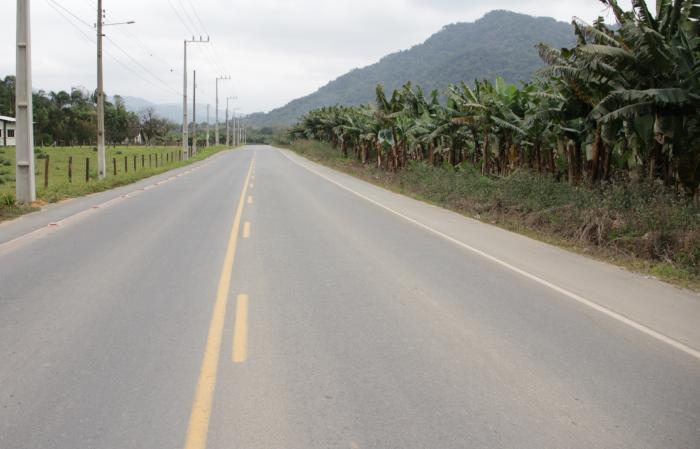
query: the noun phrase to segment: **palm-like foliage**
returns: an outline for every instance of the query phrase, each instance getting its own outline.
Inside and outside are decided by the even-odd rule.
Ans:
[[[614,0],[599,0],[613,11],[618,23],[614,28],[599,19],[591,25],[575,18],[573,25],[578,41],[573,49],[555,49],[541,43],[537,48],[547,65],[533,82],[518,88],[499,79],[493,82],[478,80],[471,86],[464,83],[446,88],[442,104],[436,91],[426,98],[421,88],[407,84],[387,97],[382,87],[377,87],[375,105],[352,108],[338,106],[311,111],[292,130],[292,135],[329,141],[347,155],[349,146],[364,164],[375,158],[378,165],[390,170],[398,170],[410,160],[424,160],[431,164],[452,163],[469,163],[479,166],[484,174],[506,175],[522,165],[564,177],[571,183],[604,181],[615,173],[655,178],[696,193],[700,180],[700,0],[657,0],[654,10],[643,0],[633,0],[633,9],[627,12]]]

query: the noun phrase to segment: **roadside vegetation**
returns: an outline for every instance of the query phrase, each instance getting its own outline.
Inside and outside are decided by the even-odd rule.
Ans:
[[[36,146],[73,146],[94,144],[97,126],[96,117],[95,94],[83,88],[74,87],[69,91],[49,91],[39,90],[33,93],[34,138]],[[105,141],[112,146],[127,142],[134,142],[140,136],[148,145],[176,145],[179,138],[179,126],[157,115],[153,108],[146,108],[138,113],[127,111],[125,104],[120,96],[114,96],[112,102],[105,100],[105,122],[106,128]],[[0,80],[0,115],[15,117],[15,93],[16,81],[15,76],[7,76]]]
[[[37,195],[37,203],[30,205],[21,205],[15,202],[15,147],[0,147],[0,221],[32,211],[42,204],[102,191],[126,184],[201,160],[226,148],[223,144],[199,149],[198,154],[186,161],[180,160],[181,147],[171,147],[120,146],[107,148],[107,177],[99,181],[97,174],[97,159],[96,150],[92,147],[48,147],[35,149],[35,168]],[[45,175],[48,160],[48,178]],[[48,179],[48,185],[43,184]]]
[[[635,1],[633,11],[624,11],[615,0],[601,0],[612,9],[618,23],[614,28],[599,20],[590,25],[574,19],[573,26],[578,42],[574,48],[557,49],[541,43],[537,48],[546,65],[531,82],[519,87],[505,83],[502,79],[449,86],[444,92],[433,91],[427,97],[421,88],[407,84],[389,96],[378,85],[375,104],[361,107],[328,107],[309,112],[289,131],[293,150],[387,186],[497,224],[604,257],[678,283],[698,287],[700,278],[700,9],[693,0],[659,1],[653,11],[641,0]]]

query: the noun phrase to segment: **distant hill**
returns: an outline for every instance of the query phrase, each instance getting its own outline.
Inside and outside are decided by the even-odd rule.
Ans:
[[[145,109],[149,108],[153,108],[158,115],[175,123],[182,123],[182,103],[173,103],[157,104],[145,99],[139,97],[125,96],[121,96],[127,110],[133,112],[139,113]],[[206,121],[206,104],[197,103],[197,119],[198,123],[202,123]],[[192,107],[191,98],[188,98],[189,104],[188,117],[191,122],[192,119]],[[210,109],[210,123],[214,123],[215,114],[213,105]],[[225,110],[219,110],[219,121],[224,122]],[[113,102],[115,97],[109,97],[108,100]]]
[[[575,42],[571,25],[548,18],[539,18],[501,10],[491,12],[473,23],[459,23],[448,25],[421,44],[383,57],[379,62],[363,68],[355,69],[320,88],[313,94],[294,100],[286,105],[270,112],[249,115],[247,121],[255,126],[287,125],[295,122],[298,117],[315,108],[337,104],[350,105],[365,104],[374,101],[375,86],[382,83],[388,92],[409,81],[421,86],[428,92],[434,89],[444,89],[449,83],[470,82],[476,79],[493,79],[499,75],[509,82],[527,81],[542,64],[534,46],[538,43],[545,42],[555,47],[572,46]]]

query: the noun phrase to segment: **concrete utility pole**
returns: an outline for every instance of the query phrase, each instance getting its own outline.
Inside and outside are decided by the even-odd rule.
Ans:
[[[97,142],[97,160],[98,178],[103,179],[106,175],[105,125],[104,112],[104,104],[105,98],[103,74],[103,40],[104,36],[103,31],[103,26],[132,24],[136,22],[132,21],[108,24],[104,23],[105,13],[102,0],[97,0],[97,21],[95,25],[97,34],[97,87],[96,98]]]
[[[218,84],[219,80],[231,80],[230,76],[222,76],[216,78],[216,86],[215,117],[215,131],[214,144],[217,145],[219,144],[218,111],[219,113]]]
[[[206,147],[208,148],[210,145],[210,116],[209,112],[210,110],[210,106],[211,105],[207,104],[207,111],[206,130]]]
[[[97,90],[96,97],[97,129],[97,158],[98,178],[102,180],[105,176],[106,170],[105,135],[104,114],[104,96],[103,73],[103,33],[104,13],[102,5],[102,0],[97,0],[97,20],[96,24],[97,36]]]
[[[16,198],[18,202],[29,204],[36,200],[34,161],[33,113],[32,92],[31,47],[30,0],[17,0],[16,69],[16,112]]]
[[[230,131],[229,110],[229,101],[232,100],[237,100],[237,97],[233,96],[231,96],[226,98],[226,136],[225,140],[227,148],[228,147],[230,146]]]
[[[196,155],[197,151],[197,133],[196,110],[196,69],[193,72],[193,122],[192,129],[193,127],[192,134],[193,134],[192,141],[192,156]]]
[[[188,87],[187,78],[187,47],[188,43],[206,43],[210,42],[210,38],[203,40],[201,36],[196,40],[193,35],[192,40],[184,39],[184,46],[183,81],[183,113],[182,136],[182,159],[187,160],[189,151],[188,142],[188,116],[187,91]]]

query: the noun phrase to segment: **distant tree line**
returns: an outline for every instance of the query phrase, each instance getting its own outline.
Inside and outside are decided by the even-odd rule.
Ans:
[[[591,25],[575,19],[573,25],[578,41],[576,47],[559,49],[541,43],[537,49],[547,65],[532,82],[517,88],[499,78],[494,83],[480,79],[473,85],[450,85],[445,91],[446,100],[441,102],[438,90],[426,96],[421,88],[407,84],[387,97],[381,85],[376,88],[376,104],[362,107],[328,107],[309,112],[291,131],[291,136],[329,141],[345,155],[352,154],[364,163],[374,162],[387,170],[399,170],[412,160],[436,164],[473,164],[487,175],[505,176],[523,167],[550,173],[571,183],[596,183],[614,178],[628,179],[633,177],[653,179],[697,196],[700,183],[700,8],[694,0],[659,0],[654,11],[642,0],[634,1],[632,11],[626,11],[614,0],[601,0],[615,15],[618,25],[608,26],[601,17]]]
[[[96,144],[96,104],[95,93],[79,88],[73,88],[69,91],[36,91],[33,95],[34,128],[36,145],[53,145],[64,146]],[[115,96],[113,102],[105,101],[105,141],[113,145],[134,142],[140,134],[147,144],[164,144],[176,139],[171,132],[178,126],[158,116],[153,109],[147,109],[138,114],[127,110],[121,97]],[[0,83],[0,115],[15,117],[15,76],[6,76]]]

